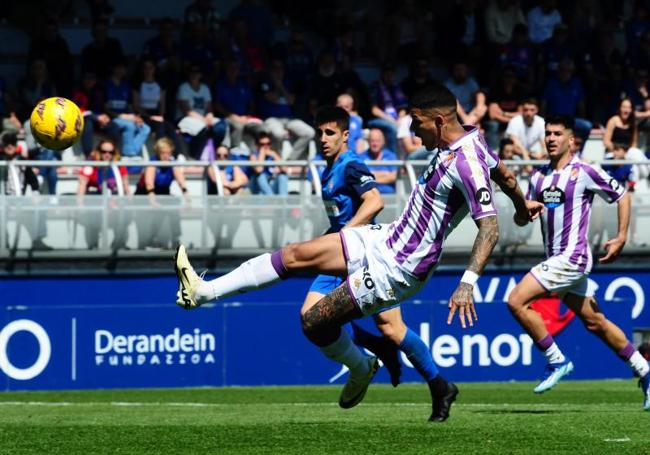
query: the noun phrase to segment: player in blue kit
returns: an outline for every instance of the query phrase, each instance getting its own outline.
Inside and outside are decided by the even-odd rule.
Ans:
[[[315,121],[318,142],[327,165],[321,176],[323,200],[330,223],[327,233],[338,232],[342,229],[374,223],[374,219],[383,208],[384,204],[373,175],[358,154],[348,148],[349,126],[349,114],[341,107],[325,106],[318,111]],[[448,418],[450,407],[459,391],[454,384],[446,381],[439,373],[426,344],[403,322],[399,305],[373,315],[375,323],[388,341],[369,333],[353,323],[353,342],[375,353],[389,370],[394,387],[399,383],[400,367],[397,357],[397,349],[401,350],[428,384],[432,399],[431,421],[443,421]],[[320,274],[314,281],[301,309],[302,316],[316,303],[343,283],[342,278]],[[370,358],[369,362],[375,363],[375,359]]]

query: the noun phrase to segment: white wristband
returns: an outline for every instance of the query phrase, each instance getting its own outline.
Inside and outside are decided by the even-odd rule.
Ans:
[[[466,270],[463,275],[460,281],[467,284],[474,286],[478,280],[480,276],[476,273],[472,271],[468,270]]]

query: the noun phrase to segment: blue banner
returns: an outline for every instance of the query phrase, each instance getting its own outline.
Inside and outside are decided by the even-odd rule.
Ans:
[[[0,283],[2,315],[0,319],[0,382],[3,390],[70,389],[129,387],[156,387],[285,384],[317,384],[345,381],[346,372],[325,357],[303,337],[300,327],[299,309],[311,280],[297,279],[193,311],[184,311],[173,304],[177,284],[173,276],[158,277],[52,278],[7,279]],[[462,330],[457,322],[448,327],[446,301],[456,287],[458,274],[440,273],[435,275],[422,292],[401,306],[405,321],[427,343],[444,376],[459,381],[533,380],[540,377],[545,361],[529,338],[512,318],[505,304],[508,295],[522,274],[487,274],[481,278],[475,291],[479,320],[473,329]],[[571,318],[557,302],[549,301],[544,314],[557,332],[555,339],[576,366],[574,379],[631,378],[629,368],[599,340],[587,332],[577,318]],[[645,290],[650,282],[650,272],[596,273],[591,276],[597,288],[596,295],[606,315],[631,336],[633,328],[650,328],[650,312],[645,305]],[[420,381],[419,377],[403,355],[403,381]],[[388,374],[382,371],[376,380],[388,383]],[[376,332],[370,320],[364,320],[361,325]]]

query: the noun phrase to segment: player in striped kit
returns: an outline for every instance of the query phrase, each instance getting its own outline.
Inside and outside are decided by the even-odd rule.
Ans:
[[[449,302],[449,324],[457,311],[463,328],[472,324],[477,317],[473,301],[473,287],[484,268],[498,238],[498,230],[490,180],[490,175],[512,199],[520,222],[535,219],[543,206],[539,203],[525,200],[514,176],[487,146],[483,137],[475,127],[465,127],[457,121],[456,100],[446,87],[436,84],[414,96],[411,111],[413,133],[420,137],[428,150],[436,150],[430,164],[413,189],[407,206],[401,217],[390,225],[371,225],[349,228],[302,243],[290,245],[271,254],[265,254],[249,260],[228,274],[211,281],[205,281],[193,270],[183,246],[179,246],[175,261],[179,284],[176,303],[189,310],[204,303],[267,286],[301,272],[338,276],[346,278],[344,283],[312,306],[302,316],[303,332],[327,357],[348,367],[350,372],[339,401],[341,407],[350,408],[361,401],[376,371],[376,363],[370,360],[355,346],[342,326],[351,320],[374,314],[382,309],[398,304],[418,292],[433,272],[441,255],[443,240],[469,211],[479,227],[468,268]]]
[[[582,161],[573,153],[574,133],[572,120],[564,117],[546,117],[545,141],[550,158],[550,164],[536,171],[531,177],[527,197],[542,202],[547,209],[540,220],[547,259],[533,268],[511,292],[508,302],[509,310],[532,338],[548,360],[543,380],[533,389],[538,394],[552,388],[563,377],[573,370],[573,363],[565,357],[546,329],[541,317],[529,304],[549,293],[558,293],[566,305],[579,316],[587,329],[596,335],[629,364],[639,377],[644,396],[644,409],[650,409],[650,380],[648,363],[628,340],[622,330],[604,316],[593,296],[593,290],[588,283],[588,275],[592,267],[592,256],[587,237],[593,197],[597,194],[608,202],[618,204],[618,235],[605,243],[606,255],[598,259],[600,263],[613,262],[621,252],[626,242],[630,216],[630,196],[618,182],[606,173]]]

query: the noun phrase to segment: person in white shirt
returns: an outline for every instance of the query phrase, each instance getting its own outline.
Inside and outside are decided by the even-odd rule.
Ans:
[[[521,113],[512,118],[508,123],[505,133],[505,137],[511,139],[515,147],[515,153],[523,158],[530,157],[530,159],[543,159],[547,158],[547,154],[544,141],[545,135],[545,121],[541,116],[537,115],[539,111],[539,104],[537,100],[533,98],[528,98],[522,102]]]

